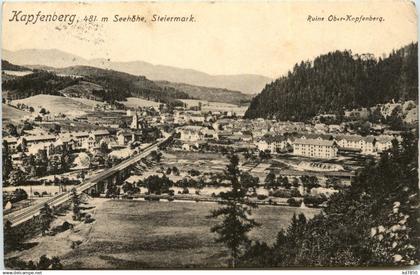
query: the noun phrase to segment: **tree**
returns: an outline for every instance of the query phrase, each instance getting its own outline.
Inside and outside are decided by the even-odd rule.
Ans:
[[[283,176],[279,176],[278,181],[281,182],[281,186],[287,189],[290,189],[292,185],[293,184],[290,184],[288,179],[287,176],[281,177]]]
[[[39,112],[39,113],[43,115],[47,114],[47,110],[45,108],[41,108]]]
[[[312,188],[315,188],[320,186],[318,183],[318,178],[314,176],[310,176],[304,175],[300,177],[303,187],[305,188],[307,193],[310,193]]]
[[[246,198],[247,189],[242,184],[240,180],[241,173],[238,167],[239,161],[238,157],[235,155],[230,155],[229,158],[230,162],[224,172],[224,178],[231,182],[231,189],[228,191],[220,194],[220,199],[219,203],[222,207],[211,212],[210,218],[215,218],[222,217],[223,221],[211,228],[211,232],[216,232],[219,236],[216,240],[216,242],[224,243],[230,251],[231,261],[231,267],[235,268],[237,260],[240,257],[245,246],[249,244],[249,240],[247,234],[250,230],[259,224],[249,217],[252,209],[257,207],[257,205]]]
[[[258,188],[259,182],[259,178],[253,176],[247,172],[243,172],[240,176],[240,181],[243,187],[247,189],[247,190],[252,189],[254,193],[256,192],[256,188]]]
[[[50,269],[57,270],[62,269],[63,267],[58,257],[52,257],[51,259],[46,256],[47,255],[42,255],[39,260],[38,264],[37,265],[37,269],[44,270]]]
[[[61,159],[59,155],[51,155],[49,159],[47,165],[47,173],[51,174],[55,174],[61,172],[62,168],[62,163]]]
[[[42,235],[46,235],[44,234],[49,230],[50,226],[51,223],[54,218],[54,216],[52,210],[48,204],[46,202],[43,207],[40,209],[40,213],[39,218],[41,225],[41,229]]]
[[[337,188],[340,183],[340,179],[336,177],[331,177],[326,180],[326,187],[329,188]]]
[[[113,183],[109,183],[107,186],[105,193],[105,197],[110,198],[115,198],[118,194],[118,190],[117,186]]]
[[[292,181],[292,185],[293,187],[298,188],[299,186],[299,181],[295,176]]]
[[[80,207],[81,201],[80,195],[77,194],[77,192],[76,188],[72,188],[71,193],[72,208],[73,214],[73,219],[76,220],[80,220],[81,218],[81,211]]]
[[[277,188],[276,181],[276,177],[274,173],[270,171],[270,172],[266,177],[264,182],[265,184],[264,186],[266,189]]]
[[[58,124],[54,124],[53,128],[51,130],[52,133],[57,134],[61,133],[61,126]]]
[[[180,174],[179,169],[177,167],[173,166],[172,171],[172,172],[175,176],[179,176]]]
[[[31,154],[25,158],[24,157],[22,166],[25,172],[26,173],[27,173],[29,177],[36,177],[37,175],[35,156]]]
[[[100,152],[104,155],[106,156],[110,151],[109,147],[108,149],[108,144],[105,142],[101,142],[100,145]]]
[[[143,184],[148,188],[148,192],[157,194],[169,192],[169,188],[173,186],[173,182],[165,175],[161,178],[157,175],[151,175],[143,181]]]
[[[23,200],[26,200],[28,197],[28,195],[25,190],[21,188],[17,188],[13,193],[13,195],[11,199],[11,203],[16,202]]]
[[[5,140],[3,140],[2,157],[3,164],[2,168],[3,182],[6,182],[9,177],[10,174],[13,169],[12,161],[10,151],[9,153],[9,149],[8,142]]]
[[[19,137],[19,135],[17,131],[17,129],[15,125],[11,123],[8,123],[5,127],[6,131],[12,136],[15,137]]]
[[[15,249],[19,246],[20,242],[21,238],[22,239],[16,228],[12,228],[12,224],[9,220],[6,220],[5,224],[4,222],[4,240],[5,250],[8,251]]]
[[[157,162],[160,162],[162,155],[162,153],[155,150],[153,151],[152,151],[150,155],[152,159],[153,160]]]
[[[12,171],[9,175],[9,183],[12,185],[19,185],[23,183],[26,179],[25,175],[21,169],[17,168],[17,169]]]

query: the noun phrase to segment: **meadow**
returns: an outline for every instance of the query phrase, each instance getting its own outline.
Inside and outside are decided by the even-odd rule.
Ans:
[[[152,202],[121,200],[108,200],[95,210],[96,221],[86,241],[79,247],[61,258],[65,268],[72,269],[151,269],[159,268],[163,269],[174,268],[220,268],[227,267],[228,251],[220,244],[215,242],[216,235],[210,232],[210,227],[218,222],[217,220],[205,218],[211,210],[219,206],[214,203],[172,202]],[[254,240],[261,240],[271,244],[275,241],[278,231],[282,228],[287,228],[293,213],[304,213],[308,217],[315,215],[320,210],[285,207],[261,206],[254,211],[254,218],[262,225],[250,232],[250,238]]]

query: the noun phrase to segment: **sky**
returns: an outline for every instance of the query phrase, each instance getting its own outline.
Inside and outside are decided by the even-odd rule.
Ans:
[[[417,40],[417,23],[415,6],[408,1],[357,1],[267,2],[207,3],[89,3],[6,3],[3,7],[2,47],[8,50],[35,49],[57,49],[89,59],[96,58],[107,58],[113,61],[144,61],[156,64],[194,69],[213,74],[258,74],[274,78],[286,73],[297,61],[308,60],[330,51],[348,49],[355,53],[371,53],[380,56],[409,43]],[[70,25],[64,22],[44,22],[30,23],[11,21],[13,11],[23,11],[19,14],[35,14],[39,11],[43,14],[76,14],[77,22]],[[330,15],[338,17],[349,15],[383,17],[383,22],[331,22],[327,20]],[[194,16],[195,22],[150,22],[154,14],[162,16]],[[134,14],[146,17],[146,22],[112,22],[115,15],[126,16]],[[89,23],[83,21],[84,16],[97,15],[97,22]],[[324,21],[307,22],[308,16],[317,17],[324,17]],[[99,22],[102,17],[109,17],[108,22]]]

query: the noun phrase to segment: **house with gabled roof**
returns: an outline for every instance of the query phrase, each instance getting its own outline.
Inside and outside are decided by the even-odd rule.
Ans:
[[[264,135],[264,136],[258,139],[255,143],[259,151],[267,151],[267,150],[271,153],[276,153],[280,151],[286,150],[288,146],[287,139],[287,138],[281,135]]]
[[[295,155],[309,157],[320,158],[324,158],[329,159],[337,157],[338,147],[334,140],[327,140],[319,138],[315,139],[305,138],[298,138],[293,141],[293,154]]]

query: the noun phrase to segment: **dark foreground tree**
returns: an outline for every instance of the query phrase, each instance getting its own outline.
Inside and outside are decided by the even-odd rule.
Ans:
[[[245,247],[250,243],[247,234],[252,228],[260,225],[250,218],[252,209],[258,206],[247,199],[246,193],[249,185],[244,182],[244,177],[241,178],[241,173],[238,167],[239,161],[236,155],[229,156],[230,162],[225,171],[224,178],[231,182],[231,190],[220,194],[221,199],[219,203],[222,207],[211,212],[210,218],[217,218],[221,217],[222,221],[218,224],[212,227],[210,231],[215,232],[219,235],[216,241],[224,244],[230,250],[231,262],[231,267],[235,268],[237,260],[242,254]]]
[[[43,207],[40,211],[40,215],[39,217],[41,225],[41,229],[42,235],[46,235],[44,234],[49,230],[51,222],[53,221],[54,217],[52,210],[48,204],[46,202]]]
[[[15,257],[5,260],[5,266],[10,269],[27,270],[49,270],[47,269],[58,270],[63,269],[63,265],[61,263],[60,259],[57,257],[48,258],[46,255],[42,255],[39,259],[38,264],[37,262],[29,261],[27,262],[22,260],[17,257]]]
[[[12,228],[12,224],[8,219],[4,224],[4,241],[5,251],[9,251],[18,248],[18,247],[20,243],[21,237],[19,233],[16,228]]]
[[[72,208],[73,214],[73,219],[76,220],[80,220],[81,218],[81,208],[80,210],[81,199],[79,194],[77,194],[77,190],[74,188],[72,188],[71,193]]]

